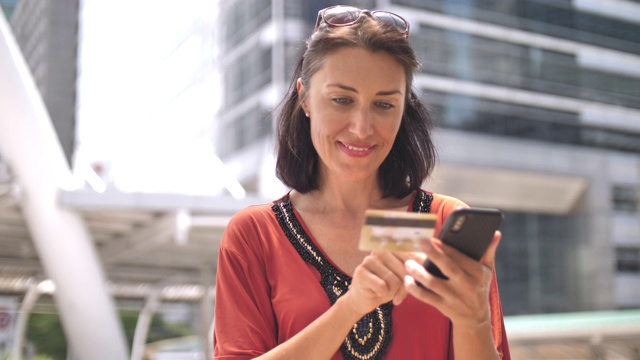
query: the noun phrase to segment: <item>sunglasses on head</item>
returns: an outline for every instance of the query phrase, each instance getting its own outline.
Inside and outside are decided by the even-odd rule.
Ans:
[[[318,30],[323,21],[328,27],[336,27],[349,26],[355,24],[362,15],[368,16],[375,20],[394,27],[408,39],[409,33],[409,23],[403,18],[395,13],[379,10],[375,10],[371,11],[349,6],[338,5],[332,6],[319,11],[314,33]]]

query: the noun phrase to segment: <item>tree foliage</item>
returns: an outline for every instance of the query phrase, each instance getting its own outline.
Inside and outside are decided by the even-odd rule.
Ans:
[[[32,313],[29,318],[26,336],[26,342],[35,349],[36,354],[38,359],[64,360],[67,359],[68,346],[60,319],[58,313]],[[191,332],[186,326],[178,324],[170,324],[165,322],[160,315],[155,314],[151,322],[147,338],[147,343],[191,334]],[[136,311],[121,311],[120,316],[124,330],[129,346],[131,346],[139,313]],[[99,332],[99,327],[95,330]]]

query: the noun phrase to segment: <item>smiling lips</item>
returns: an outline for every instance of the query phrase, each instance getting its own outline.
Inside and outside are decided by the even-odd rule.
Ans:
[[[351,145],[340,142],[338,143],[341,145],[341,149],[347,154],[351,156],[358,157],[364,157],[368,155],[372,152],[375,147],[376,146],[374,146]]]

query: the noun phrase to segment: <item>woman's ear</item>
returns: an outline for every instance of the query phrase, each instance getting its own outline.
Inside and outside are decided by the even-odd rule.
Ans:
[[[299,96],[304,92],[304,88],[301,77],[300,79],[299,77],[296,82],[296,88],[300,95],[298,96],[301,97],[303,96]]]
[[[301,106],[303,110],[307,116],[308,118],[308,111],[306,107],[305,100],[305,91],[303,83],[301,78],[298,78],[296,82],[296,87],[298,94],[298,98],[300,101]]]

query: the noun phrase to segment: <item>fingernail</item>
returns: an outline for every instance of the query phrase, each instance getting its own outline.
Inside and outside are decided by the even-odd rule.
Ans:
[[[413,267],[416,265],[413,263],[417,263],[412,259],[410,259],[405,261],[405,266],[409,268]]]

